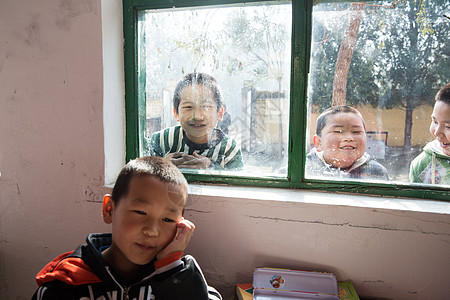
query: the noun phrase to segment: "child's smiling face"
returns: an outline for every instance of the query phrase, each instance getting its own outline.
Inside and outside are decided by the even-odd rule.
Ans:
[[[321,137],[316,135],[314,138],[314,145],[318,152],[323,152],[323,156],[325,161],[334,167],[344,169],[351,167],[356,160],[363,156],[366,150],[366,135],[363,122],[360,116],[354,113],[337,113],[328,117],[325,126],[322,130]]]
[[[432,115],[432,119],[430,127],[430,132],[436,139],[440,144],[445,155],[450,156],[450,104],[443,101],[436,101]]]
[[[217,122],[221,120],[223,115],[223,106],[218,109],[212,90],[201,84],[199,85],[193,85],[184,87],[180,94],[180,101],[178,109],[178,113],[174,110],[176,120],[179,121],[188,138],[195,143],[200,144],[207,143],[209,140]]]

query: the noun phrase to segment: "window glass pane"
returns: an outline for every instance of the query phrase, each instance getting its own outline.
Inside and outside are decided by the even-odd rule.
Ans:
[[[393,1],[382,1],[363,3],[323,3],[313,6],[312,43],[308,92],[308,113],[306,178],[392,182],[403,184],[418,183],[450,185],[450,130],[445,128],[445,119],[450,120],[450,104],[441,104],[441,132],[430,130],[431,119],[437,91],[450,81],[448,70],[450,39],[448,12],[449,0],[427,1],[395,1],[398,5],[392,5]],[[423,157],[414,163],[411,181],[409,176],[411,162],[424,151]],[[358,110],[361,116],[348,108],[338,107],[344,104]],[[318,118],[329,107],[335,108]]]
[[[167,156],[171,152],[183,152],[188,155],[195,149],[197,154],[208,157],[214,163],[201,166],[196,164],[197,172],[213,172],[255,176],[287,177],[287,153],[290,80],[291,21],[292,10],[290,2],[273,3],[254,3],[250,5],[154,10],[141,11],[138,16],[139,118],[140,155],[154,154],[159,146],[159,155]],[[189,84],[175,93],[176,88],[185,76],[194,73],[194,87]],[[221,92],[223,103],[223,112],[217,102],[216,91],[217,87]],[[179,97],[178,112],[174,113],[173,100],[176,93]],[[235,156],[240,148],[243,166]],[[213,76],[217,82],[211,83],[208,75]],[[192,156],[183,156],[183,161],[187,161]],[[202,87],[196,80],[205,81]],[[182,131],[177,128],[181,123]],[[190,167],[184,163],[183,168]]]

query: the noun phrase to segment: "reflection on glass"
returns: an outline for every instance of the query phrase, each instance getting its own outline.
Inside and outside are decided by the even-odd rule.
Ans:
[[[139,115],[140,155],[154,154],[152,145],[159,136],[153,135],[167,128],[178,129],[181,139],[179,144],[194,142],[196,145],[177,147],[169,151],[172,158],[183,158],[186,162],[194,152],[201,156],[209,157],[212,163],[193,166],[201,172],[217,172],[251,176],[287,176],[287,148],[289,100],[291,31],[291,2],[279,2],[271,5],[263,4],[185,9],[149,10],[140,12],[138,17]],[[209,75],[215,78],[222,97],[221,106],[208,91],[203,91],[200,84],[190,88],[191,107],[174,107],[173,103],[176,87],[183,77],[191,73]],[[212,159],[214,150],[212,145],[224,137],[229,140],[228,144],[236,143],[235,147],[228,145],[226,150],[240,149],[241,164],[227,164],[227,155],[222,155],[218,160]],[[195,134],[202,125],[209,130],[202,133],[209,139],[196,141]],[[201,123],[198,118],[208,118],[208,122]],[[179,167],[187,169],[193,167],[185,164]],[[157,155],[168,156],[167,150]],[[201,144],[207,149],[199,149]]]
[[[317,119],[327,108],[345,105],[356,108],[361,114],[365,122],[366,154],[370,156],[370,161],[375,161],[386,168],[392,182],[410,184],[409,174],[411,162],[434,137],[429,131],[434,102],[434,96],[441,86],[448,82],[448,70],[449,60],[448,51],[450,34],[448,29],[450,22],[444,15],[450,4],[449,0],[423,1],[408,0],[399,2],[395,5],[390,1],[339,3],[324,3],[313,6],[312,42],[308,94],[308,125],[306,151],[311,155],[317,152],[319,158],[327,157],[321,144],[316,144],[320,139],[317,134]],[[323,178],[327,174],[337,180],[381,180],[376,176],[363,171],[364,175],[354,176],[349,175],[356,165],[340,166],[327,159],[321,159],[330,168],[325,172],[318,171],[310,160],[306,162],[306,178]],[[357,151],[350,143],[339,144],[335,142],[334,147],[340,150]],[[355,142],[355,137],[348,135],[342,138]]]

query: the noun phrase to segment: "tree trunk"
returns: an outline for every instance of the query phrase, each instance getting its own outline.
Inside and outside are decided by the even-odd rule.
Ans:
[[[335,74],[333,84],[332,106],[342,105],[346,105],[346,91],[347,79],[354,48],[356,42],[363,11],[364,5],[363,3],[353,3],[351,9],[351,15],[341,43],[336,64]]]
[[[405,124],[404,135],[404,151],[406,152],[410,150],[411,145],[412,127],[412,123],[413,119],[412,116],[414,108],[420,103],[419,93],[413,93],[409,95],[405,92],[403,92],[402,95],[405,100],[406,104]],[[419,38],[419,30],[415,29],[417,25],[415,20],[416,12],[411,6],[408,14],[409,26],[409,30],[408,35],[410,43],[409,49],[410,53],[420,53]],[[406,78],[405,79],[406,83],[405,90],[410,92],[415,90],[415,87],[417,83],[417,74],[420,73],[418,66],[419,65],[419,61],[416,56],[412,56],[411,67],[406,70],[405,73]]]
[[[412,119],[413,113],[413,108],[409,106],[407,106],[406,109],[405,121],[404,140],[404,150],[408,150],[411,146],[412,123],[413,117]]]

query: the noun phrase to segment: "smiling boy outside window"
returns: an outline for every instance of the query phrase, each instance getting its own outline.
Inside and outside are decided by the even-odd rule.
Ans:
[[[439,90],[435,97],[435,104],[431,118],[430,131],[435,140],[427,144],[424,148],[423,152],[412,161],[410,169],[410,181],[416,183],[439,184],[445,184],[450,185],[450,83],[448,83]]]
[[[370,155],[366,151],[366,146],[367,142],[365,124],[364,120],[358,110],[348,106],[335,106],[324,111],[317,119],[316,132],[313,139],[314,147],[307,156],[306,163],[307,176],[325,176],[330,177],[379,180],[389,180],[389,176],[387,171],[384,166],[375,161],[370,159]]]
[[[152,134],[150,142],[150,155],[166,157],[180,168],[195,169],[211,168],[216,169],[238,169],[244,167],[240,147],[234,139],[228,137],[223,131],[216,127],[218,121],[222,120],[224,110],[222,92],[214,77],[203,73],[192,73],[185,76],[176,86],[173,98],[173,110],[176,120],[181,124]]]

